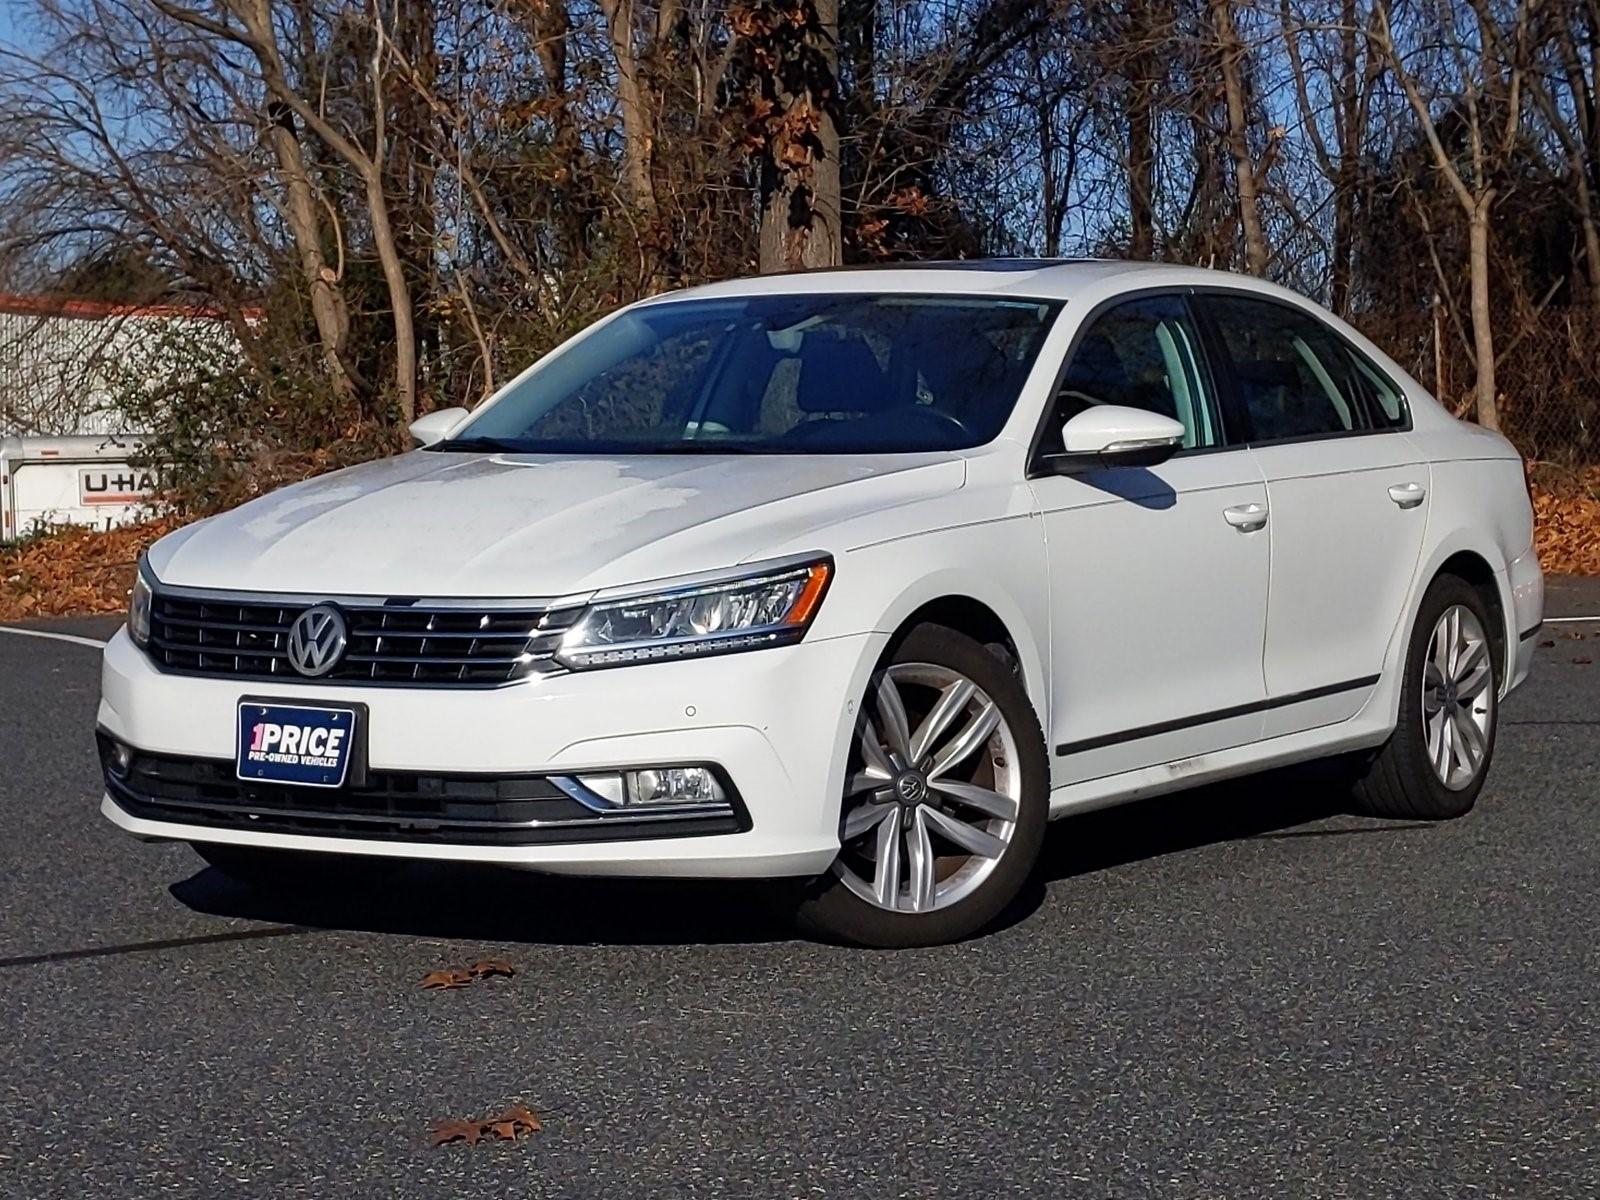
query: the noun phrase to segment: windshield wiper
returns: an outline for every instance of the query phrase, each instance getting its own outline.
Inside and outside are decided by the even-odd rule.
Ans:
[[[445,440],[434,444],[426,449],[444,452],[523,452],[523,448],[511,441],[489,437],[476,436]]]
[[[652,445],[628,453],[699,455],[734,454],[758,455],[774,452],[764,447],[748,443],[728,442],[690,439]]]

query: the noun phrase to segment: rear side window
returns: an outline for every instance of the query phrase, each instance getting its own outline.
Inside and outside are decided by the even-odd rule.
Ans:
[[[1400,392],[1331,329],[1311,315],[1286,305],[1250,297],[1211,295],[1202,299],[1213,318],[1221,344],[1228,357],[1236,396],[1251,425],[1251,441],[1262,442],[1332,435],[1369,429],[1404,426],[1406,415]]]

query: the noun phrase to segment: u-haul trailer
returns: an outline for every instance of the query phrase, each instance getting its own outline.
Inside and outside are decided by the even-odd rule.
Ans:
[[[13,540],[41,527],[69,524],[106,529],[146,516],[158,484],[151,468],[131,464],[142,446],[137,439],[104,436],[31,437],[0,437],[0,542]]]

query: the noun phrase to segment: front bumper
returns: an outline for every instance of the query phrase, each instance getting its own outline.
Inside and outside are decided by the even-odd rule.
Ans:
[[[259,831],[237,822],[183,821],[106,793],[101,810],[114,824],[139,837],[396,857],[492,863],[573,874],[739,877],[809,875],[825,870],[838,852],[837,823],[855,697],[859,697],[886,638],[869,633],[741,654],[539,678],[490,691],[325,686],[165,675],[157,670],[122,631],[107,645],[98,722],[106,734],[148,754],[200,760],[233,760],[237,701],[244,694],[296,701],[348,701],[366,704],[370,771],[430,776],[517,777],[563,775],[667,763],[710,763],[726,777],[740,802],[740,821],[727,832],[664,834],[658,827],[635,839],[608,829],[591,839],[513,845],[451,840],[448,830],[409,837]]]

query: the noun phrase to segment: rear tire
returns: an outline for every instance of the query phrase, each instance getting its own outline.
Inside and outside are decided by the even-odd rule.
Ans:
[[[1428,820],[1457,818],[1472,810],[1492,762],[1497,727],[1500,668],[1492,616],[1479,592],[1458,576],[1443,575],[1434,580],[1424,595],[1406,652],[1397,723],[1388,743],[1367,762],[1352,790],[1356,809],[1376,817]]]
[[[335,891],[341,888],[366,885],[384,880],[396,870],[396,864],[390,860],[328,853],[312,853],[214,843],[194,842],[190,847],[212,867],[236,882],[260,891],[275,892]]]
[[[940,944],[968,938],[993,922],[1017,896],[1038,860],[1048,809],[1048,760],[1037,718],[1013,665],[972,639],[940,625],[913,628],[874,675],[860,704],[841,808],[841,853],[830,872],[804,887],[792,912],[802,931],[829,940],[883,949]]]

